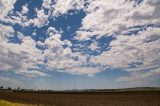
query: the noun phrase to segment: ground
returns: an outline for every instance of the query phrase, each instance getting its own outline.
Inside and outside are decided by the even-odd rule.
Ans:
[[[76,93],[71,92],[63,93],[65,92],[53,93],[45,93],[40,92],[36,93],[30,92],[0,92],[0,99],[5,100],[12,102],[14,102],[26,104],[31,104],[49,106],[160,106],[160,92],[158,91],[126,91],[124,92],[101,92],[97,93],[93,92],[86,92],[80,93],[76,92]]]

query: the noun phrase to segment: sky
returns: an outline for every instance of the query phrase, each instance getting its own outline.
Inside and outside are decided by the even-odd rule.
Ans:
[[[58,90],[81,89],[111,89],[137,87],[160,87],[160,8],[160,0],[0,0],[0,86],[16,88],[18,87],[30,89],[45,89]]]

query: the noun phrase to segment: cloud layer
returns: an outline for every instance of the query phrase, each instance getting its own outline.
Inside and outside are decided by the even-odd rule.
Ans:
[[[160,73],[159,69],[160,67],[160,20],[160,14],[159,10],[160,8],[160,4],[159,0],[142,0],[141,2],[137,0],[117,0],[113,2],[113,0],[64,0],[66,1],[58,0],[54,1],[50,0],[43,0],[42,7],[40,8],[34,8],[35,12],[35,16],[31,18],[29,16],[30,11],[29,4],[22,5],[22,11],[17,11],[13,10],[16,0],[4,1],[6,0],[0,0],[0,45],[1,49],[0,54],[0,71],[12,71],[18,74],[29,77],[46,76],[50,76],[41,70],[46,70],[70,73],[70,74],[95,76],[95,74],[105,70],[109,68],[114,69],[118,68],[122,69],[130,74],[130,76],[123,76],[116,81],[134,80],[151,77]],[[76,36],[71,39],[63,39],[63,31],[58,30],[54,24],[50,26],[50,20],[54,20],[58,17],[64,16],[68,14],[73,15],[78,13],[80,11],[84,11],[86,15],[82,20],[81,26],[75,33]],[[16,31],[14,25],[19,25],[23,29],[32,28],[36,28],[38,29],[46,27],[45,31],[46,37],[43,41],[37,40],[31,35],[27,35],[22,31]],[[94,53],[98,50],[104,51],[97,55],[92,55],[85,53],[79,48],[78,52],[75,52],[74,49],[75,42],[83,42],[84,41],[91,41],[91,43],[86,45],[80,43],[79,46],[86,48],[90,48]],[[108,45],[109,50],[104,50],[98,42],[99,38],[100,39],[104,37],[112,37],[115,39],[109,42],[111,43],[106,42]],[[17,39],[16,42],[12,42],[12,39]],[[40,36],[34,32],[33,32],[35,36]],[[91,40],[95,37],[94,41]]]

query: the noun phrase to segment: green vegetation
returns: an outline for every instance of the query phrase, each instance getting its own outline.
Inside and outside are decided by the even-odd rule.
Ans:
[[[37,106],[35,105],[31,105],[25,104],[15,103],[7,102],[9,101],[0,100],[0,106]]]

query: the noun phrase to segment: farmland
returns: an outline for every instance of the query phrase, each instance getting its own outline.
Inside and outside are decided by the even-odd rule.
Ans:
[[[1,100],[5,100],[10,102],[17,103],[30,104],[40,106],[160,106],[160,92],[158,91],[132,91],[114,92],[54,92],[50,93],[40,92],[18,92],[4,91],[0,91],[0,98]]]
[[[37,106],[35,105],[31,105],[19,103],[12,103],[7,101],[1,100],[0,101],[0,106]]]

